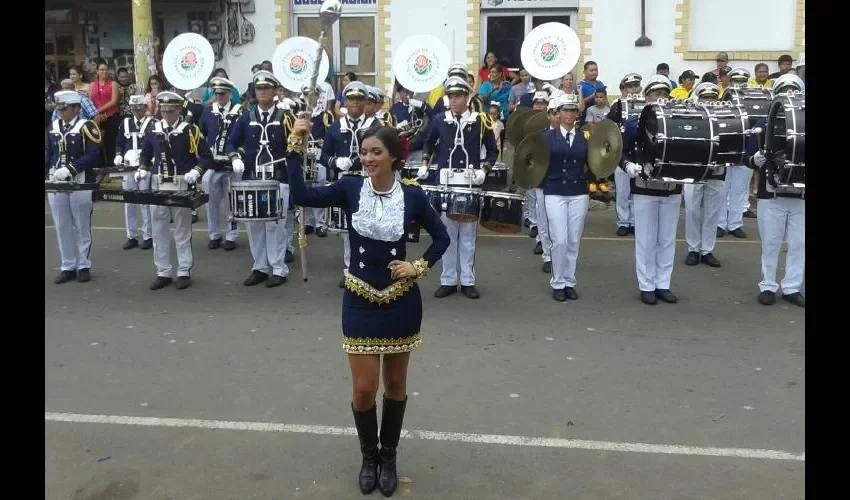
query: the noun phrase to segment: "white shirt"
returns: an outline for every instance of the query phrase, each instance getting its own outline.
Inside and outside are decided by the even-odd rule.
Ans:
[[[575,138],[575,127],[571,128],[573,129],[567,130],[563,125],[559,127],[561,132],[562,137],[567,138],[567,133],[571,134],[569,137],[569,143],[570,147],[572,146],[574,138]]]

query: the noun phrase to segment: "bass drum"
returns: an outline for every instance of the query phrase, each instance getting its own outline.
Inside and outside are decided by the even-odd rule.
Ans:
[[[717,158],[719,142],[711,115],[706,107],[687,103],[651,103],[643,108],[638,125],[636,141],[636,155],[639,164],[651,163],[653,167],[649,177],[659,180],[697,182],[703,181],[711,172]]]
[[[732,87],[725,90],[722,100],[732,102],[735,107],[746,113],[748,120],[749,128],[754,128],[759,120],[763,119],[767,119],[769,109],[774,98],[771,90],[762,88],[746,88]]]
[[[776,97],[771,105],[767,119],[765,135],[765,148],[768,153],[781,151],[785,151],[785,159],[787,163],[794,165],[805,165],[805,94],[791,95],[781,95]]]
[[[747,114],[739,108],[731,106],[728,102],[721,102],[705,106],[714,124],[714,134],[718,140],[716,160],[717,164],[722,166],[743,165],[750,128],[748,124]]]

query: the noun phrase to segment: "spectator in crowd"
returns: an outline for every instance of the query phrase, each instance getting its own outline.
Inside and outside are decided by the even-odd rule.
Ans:
[[[705,73],[701,78],[701,83],[708,82],[718,84],[718,78],[714,72],[712,71]]]
[[[79,118],[90,119],[97,115],[97,110],[90,98],[86,95],[81,95],[81,102],[78,114]],[[73,80],[69,78],[62,80],[61,85],[62,90],[75,91]],[[51,121],[54,121],[59,118],[59,110],[54,109]]]
[[[145,93],[145,100],[147,107],[147,116],[156,116],[159,112],[159,103],[156,99],[156,97],[164,88],[162,80],[158,75],[150,75]]]
[[[507,121],[509,113],[508,103],[511,91],[511,86],[509,82],[505,81],[504,71],[500,64],[496,64],[490,68],[489,79],[480,86],[479,93],[481,95],[483,103],[489,103],[493,101],[499,102],[501,107],[501,117],[503,121]]]
[[[670,80],[671,86],[672,89],[676,89],[678,85],[673,80],[669,78],[670,72],[670,66],[666,63],[662,62],[657,65],[656,70],[656,74],[664,75],[666,77]]]
[[[531,78],[527,70],[520,68],[519,73],[520,82],[513,86],[511,89],[509,100],[509,109],[512,113],[516,107],[517,107],[522,96],[528,93],[536,91],[533,83],[530,82]]]
[[[246,92],[241,96],[243,102],[244,102],[248,105],[249,109],[253,109],[256,105],[256,97],[254,85],[252,80],[248,85]],[[261,69],[261,65],[256,64],[251,67],[251,71],[252,75]]]
[[[489,81],[492,68],[498,65],[502,74],[502,78],[505,80],[510,80],[510,72],[507,68],[500,65],[497,55],[494,52],[490,51],[485,55],[484,63],[479,70],[477,81],[478,80],[482,86]]]
[[[143,90],[140,86],[134,83],[126,67],[122,67],[117,70],[116,77],[119,93],[119,101],[118,105],[120,118],[130,117],[134,116],[129,104],[130,96],[142,94]]]
[[[595,94],[595,104],[587,108],[585,113],[584,122],[592,125],[607,118],[607,116],[610,111],[610,107],[608,102],[607,91],[605,88],[599,88]]]
[[[475,88],[476,81],[474,75],[470,73],[468,73],[466,79],[467,79],[467,83],[473,88]]]
[[[211,86],[207,83],[204,94],[201,100],[204,105],[215,100],[215,94]],[[216,77],[230,79],[225,69],[221,68],[216,68],[209,80]],[[242,103],[241,96],[234,92],[230,92],[231,96],[230,102],[231,106]]]
[[[341,80],[340,87],[340,91],[336,95],[336,100],[334,112],[335,116],[339,117],[343,116],[340,110],[343,107],[345,107],[345,98],[342,91],[349,83],[353,81],[357,81],[357,75],[353,72],[348,72],[343,75]]]
[[[804,55],[801,55],[797,63],[795,70],[797,74],[804,82],[805,84],[805,62]]]
[[[72,65],[69,69],[69,77],[73,83],[74,87],[72,88],[85,96],[88,96],[90,89],[90,84],[85,82],[83,79],[84,78],[84,74],[81,68],[77,65]]]
[[[769,79],[773,80],[785,74],[790,72],[793,68],[793,60],[791,56],[787,54],[784,54],[778,58],[779,71],[769,75]]]
[[[501,119],[501,103],[495,101],[491,101],[488,110],[488,114],[493,123],[493,129],[496,141],[498,152],[498,156],[497,161],[500,161],[502,148],[502,138],[504,130],[504,125]],[[483,161],[486,157],[486,149],[482,144],[481,151],[481,158]]]
[[[585,108],[594,105],[596,93],[597,90],[606,88],[603,82],[598,80],[598,72],[599,74],[598,64],[594,61],[587,61],[584,65],[584,79],[579,83],[580,87],[580,96],[584,103]]]
[[[718,98],[722,100],[725,91],[731,84],[729,77],[729,73],[731,72],[732,68],[727,66],[719,70],[718,80],[717,84],[720,90]]]
[[[50,69],[46,67],[45,70],[45,127],[49,129],[51,122],[51,118],[55,108],[54,93],[60,90],[51,79],[51,74]]]
[[[772,88],[772,82],[769,78],[769,69],[767,63],[757,63],[754,68],[754,78],[751,78],[748,82],[748,87],[770,88]]]
[[[725,52],[718,52],[718,53],[715,59],[716,64],[716,68],[711,72],[719,79],[721,69],[728,66],[729,58],[728,54]]]
[[[101,168],[111,166],[115,155],[116,139],[120,120],[119,111],[120,90],[118,84],[109,77],[109,67],[104,59],[99,59],[97,63],[97,77],[93,82],[90,89],[90,98],[99,111],[94,120],[99,127],[102,134]]]
[[[685,100],[690,97],[694,87],[697,76],[692,70],[686,70],[679,76],[679,83],[682,86],[678,86],[670,92],[670,98],[673,99]]]

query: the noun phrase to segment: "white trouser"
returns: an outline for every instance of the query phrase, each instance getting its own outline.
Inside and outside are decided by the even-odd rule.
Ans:
[[[677,229],[682,195],[666,196],[633,195],[635,222],[636,271],[640,290],[650,292],[660,289],[665,290],[669,289],[674,265]]]
[[[176,247],[178,268],[177,277],[189,276],[193,266],[192,239],[192,214],[190,208],[173,208],[165,206],[152,206],[153,244],[154,263],[157,269],[157,276],[171,278],[172,274],[172,267],[170,259],[172,238]],[[172,236],[170,220],[174,222],[173,236]]]
[[[546,213],[549,229],[549,237],[551,241],[552,273],[550,284],[553,290],[576,286],[575,274],[580,244],[590,200],[589,195],[566,196],[546,195],[540,202],[546,205]]]
[[[252,269],[263,273],[276,275],[284,277],[288,276],[289,270],[285,262],[285,254],[287,247],[287,220],[291,218],[287,209],[289,202],[289,184],[281,184],[279,190],[284,217],[276,221],[268,221],[246,222],[250,250],[254,261]]]
[[[64,193],[48,193],[48,199],[56,232],[61,259],[61,271],[72,271],[91,268],[90,256],[92,237],[91,223],[93,210],[92,191],[73,191]]]
[[[686,240],[689,252],[697,252],[703,255],[713,252],[715,246],[718,223],[721,212],[726,211],[726,188],[725,181],[719,180],[708,180],[703,184],[688,184],[684,185],[685,223]],[[700,217],[704,207],[704,216],[701,224]]]
[[[759,211],[757,220],[762,249],[761,261],[762,271],[762,280],[759,284],[760,291],[769,291],[776,292],[779,288],[776,278],[779,255],[783,240],[787,241],[788,247],[785,265],[785,274],[781,284],[782,293],[786,295],[799,292],[804,278],[805,262],[805,201],[801,199],[776,198],[774,199],[759,199],[758,204]]]
[[[615,175],[616,203],[615,203],[617,223],[617,227],[632,227],[635,225],[633,203],[631,196],[630,183],[630,176],[623,169],[619,167],[615,169]]]
[[[744,166],[727,167],[726,184],[727,194],[725,199],[727,200],[721,213],[718,224],[718,228],[730,231],[743,227],[743,213],[749,209],[749,187],[753,174],[753,170]]]
[[[148,240],[152,238],[151,206],[126,203],[124,204],[125,216],[125,225],[128,239],[136,239],[139,237],[137,221],[137,210],[141,211],[143,223],[142,228],[142,240]],[[148,190],[150,185],[150,176],[137,183],[133,174],[123,175],[122,184],[122,189],[126,191]]]
[[[544,198],[543,189],[536,187],[537,209],[538,233],[536,241],[541,243],[543,254],[542,253],[543,262],[551,262],[551,249],[552,241],[549,235],[549,231],[547,218],[546,203],[543,202]]]
[[[221,238],[221,226],[222,214],[227,227],[225,237],[226,241],[236,242],[238,237],[238,229],[228,221],[232,212],[228,190],[229,183],[241,181],[242,173],[235,173],[228,171],[218,171],[208,170],[204,175],[202,182],[204,191],[209,194],[209,200],[207,205],[208,225],[210,240],[217,240]]]
[[[327,226],[325,218],[326,208],[314,208],[310,207],[305,209],[306,213],[305,224],[317,228],[322,228]],[[317,181],[311,185],[319,187],[327,185],[327,168],[319,163],[317,166]]]
[[[442,286],[456,286],[458,282],[458,257],[460,260],[460,286],[471,286],[475,285],[474,263],[478,222],[457,222],[442,214],[441,218],[450,237],[450,245],[442,257],[442,269],[440,280]]]
[[[526,217],[530,222],[530,227],[534,227],[538,225],[537,213],[538,209],[537,208],[538,204],[537,189],[527,189],[525,196],[525,202],[524,206]]]

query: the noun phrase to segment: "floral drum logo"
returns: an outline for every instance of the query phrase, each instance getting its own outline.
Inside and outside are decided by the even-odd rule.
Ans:
[[[559,51],[557,46],[551,42],[545,42],[541,47],[540,51],[540,55],[543,61],[548,63],[551,62],[558,57]]]
[[[413,68],[415,72],[418,76],[423,76],[430,72],[432,68],[432,63],[428,57],[423,54],[419,54],[416,58],[414,62]]]
[[[193,71],[197,67],[198,63],[198,57],[197,53],[193,50],[189,48],[183,55],[180,61],[180,65],[183,70],[189,72]]]
[[[296,75],[301,74],[305,70],[306,66],[306,62],[304,58],[300,55],[295,55],[290,59],[289,66],[290,70]]]

